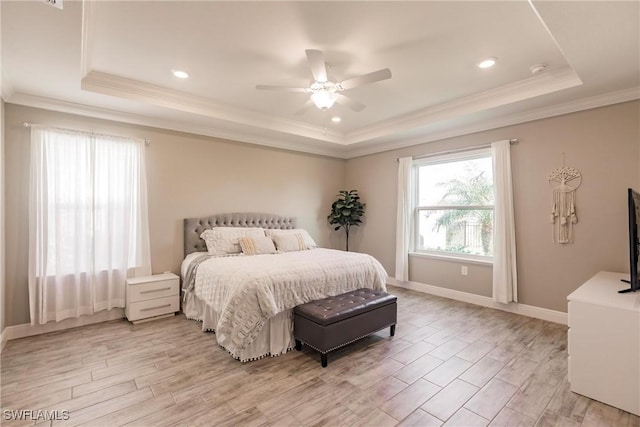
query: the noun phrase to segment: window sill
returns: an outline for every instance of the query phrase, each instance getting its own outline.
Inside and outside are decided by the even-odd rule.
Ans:
[[[409,252],[409,256],[413,257],[435,259],[445,261],[473,264],[488,266],[492,266],[493,262],[491,259],[487,260],[475,258],[469,258],[462,256],[437,254],[433,253],[419,252]]]

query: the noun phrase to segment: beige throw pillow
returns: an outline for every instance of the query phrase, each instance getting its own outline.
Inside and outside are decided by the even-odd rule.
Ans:
[[[264,237],[264,230],[260,228],[226,227],[215,227],[203,232],[200,237],[205,241],[209,255],[220,256],[241,253],[239,239],[243,237]]]
[[[310,249],[318,247],[316,243],[305,229],[291,229],[287,230],[275,229],[265,229],[266,236],[270,237],[275,240],[275,235],[284,235],[301,234],[303,238],[305,245],[305,249]]]
[[[243,253],[246,255],[271,254],[276,253],[276,249],[273,241],[268,237],[262,236],[260,237],[243,237],[239,239],[239,243]]]
[[[292,234],[278,234],[273,236],[273,240],[275,243],[278,251],[285,252],[299,251],[306,250],[307,246],[305,242],[304,237],[301,233],[294,233]]]

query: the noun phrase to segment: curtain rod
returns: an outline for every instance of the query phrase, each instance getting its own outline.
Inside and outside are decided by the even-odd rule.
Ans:
[[[65,131],[69,131],[87,133],[93,135],[114,136],[119,138],[123,138],[122,136],[103,134],[81,130],[65,128],[57,127],[50,126],[32,123],[27,122],[23,122],[22,125],[27,128],[34,127],[48,127],[52,129],[56,129]],[[146,147],[150,145],[150,139],[130,138],[139,141],[144,141]]]
[[[412,159],[420,159],[425,158],[454,153],[474,150],[478,149],[487,148],[491,147],[491,144],[484,144],[462,148],[443,151],[412,157]],[[509,139],[510,144],[512,145],[518,142],[518,138]],[[398,162],[400,158],[396,158],[395,161]]]

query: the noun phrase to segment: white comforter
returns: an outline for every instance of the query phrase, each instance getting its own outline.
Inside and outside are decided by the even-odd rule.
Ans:
[[[381,264],[373,257],[365,254],[318,248],[312,250],[265,255],[212,258],[201,263],[196,273],[194,289],[196,296],[215,309],[219,316],[216,332],[217,342],[237,358],[241,353],[256,337],[268,319],[279,313],[303,303],[365,287],[385,291],[387,275]]]

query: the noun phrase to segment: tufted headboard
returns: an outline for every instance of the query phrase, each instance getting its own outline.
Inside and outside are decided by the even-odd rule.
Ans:
[[[206,230],[215,227],[259,227],[271,229],[295,229],[295,218],[263,213],[224,213],[201,218],[188,218],[184,219],[184,257],[193,252],[207,252],[206,243],[200,237],[201,233]]]

